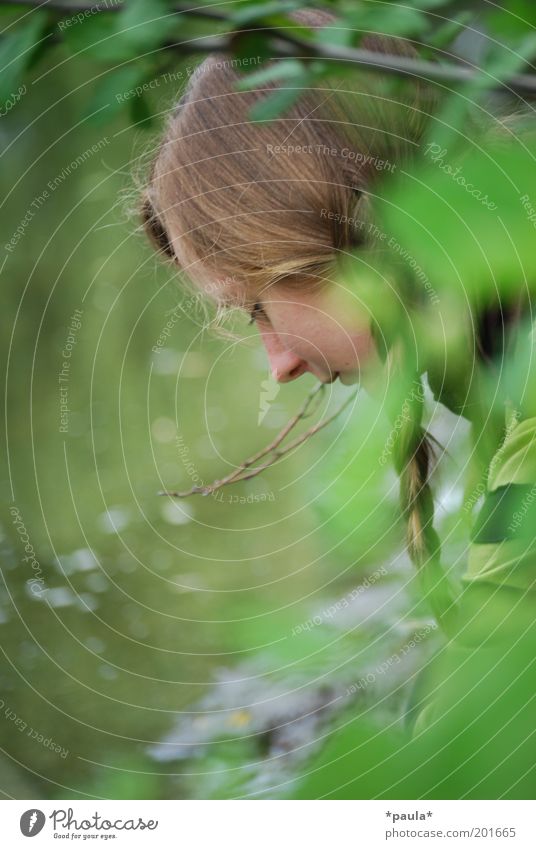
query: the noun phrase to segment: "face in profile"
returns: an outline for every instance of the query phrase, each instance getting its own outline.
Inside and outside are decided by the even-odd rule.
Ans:
[[[331,383],[338,378],[342,383],[349,385],[361,381],[365,374],[381,365],[370,329],[370,317],[353,294],[335,283],[329,282],[319,288],[316,280],[292,280],[292,286],[281,282],[262,289],[241,283],[237,278],[220,278],[207,267],[183,254],[178,239],[173,241],[175,256],[193,284],[215,304],[243,309],[255,322],[265,349],[273,378],[280,383],[288,383],[309,372],[323,383]]]
[[[256,325],[263,343],[274,379],[281,383],[290,382],[309,372],[323,383],[330,383],[337,379],[347,386],[361,381],[366,373],[381,365],[370,329],[370,318],[360,303],[351,293],[335,283],[328,283],[319,289],[304,282],[302,288],[295,279],[292,286],[276,283],[261,291],[257,291],[234,280],[221,280],[198,262],[188,267],[188,275],[194,286],[216,304],[242,308],[252,319]]]

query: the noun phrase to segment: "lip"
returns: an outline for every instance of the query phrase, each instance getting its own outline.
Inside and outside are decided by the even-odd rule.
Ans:
[[[321,381],[325,384],[330,384],[334,382],[340,375],[340,372],[336,371],[330,379],[323,381]]]

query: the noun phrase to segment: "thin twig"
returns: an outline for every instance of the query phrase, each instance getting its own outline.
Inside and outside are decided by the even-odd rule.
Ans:
[[[297,415],[293,416],[272,442],[267,446],[241,463],[232,473],[205,486],[195,486],[186,491],[162,491],[157,494],[181,499],[194,494],[208,495],[224,486],[255,477],[298,446],[306,441],[337,418],[356,396],[357,391],[352,394],[339,408],[335,413],[318,423],[295,439],[283,448],[279,447],[284,439],[299,421],[308,417],[313,413],[309,409],[313,400],[321,397],[325,384],[320,383],[310,392]],[[272,454],[271,458],[264,464],[253,469],[249,468],[268,454]]]
[[[251,457],[246,460],[232,473],[222,480],[226,483],[233,482],[240,472],[248,468],[254,463],[269,453],[276,450],[283,440],[299,421],[308,417],[315,411],[309,409],[314,399],[317,401],[316,409],[325,389],[325,384],[319,383],[311,391],[306,398],[300,410],[294,415],[271,443]]]

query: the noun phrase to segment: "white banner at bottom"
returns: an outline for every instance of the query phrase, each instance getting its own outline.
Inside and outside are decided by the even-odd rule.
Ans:
[[[28,846],[28,840],[35,838],[35,848],[71,844],[98,845],[154,847],[165,845],[196,847],[232,847],[238,849],[285,849],[292,845],[315,849],[340,846],[370,849],[386,846],[420,849],[447,847],[503,847],[507,849],[534,849],[536,845],[536,828],[534,824],[534,803],[527,801],[369,801],[365,800],[347,801],[248,801],[156,800],[12,801],[0,801],[1,846]]]

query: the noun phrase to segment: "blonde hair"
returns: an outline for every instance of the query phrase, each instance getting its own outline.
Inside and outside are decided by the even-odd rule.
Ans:
[[[169,116],[141,198],[141,215],[146,232],[159,254],[176,262],[175,251],[168,234],[174,232],[180,255],[193,275],[198,261],[206,272],[263,289],[277,283],[301,289],[326,286],[338,255],[355,248],[374,244],[370,226],[355,227],[374,220],[373,200],[375,188],[385,171],[403,167],[418,151],[433,99],[430,89],[419,80],[399,81],[394,86],[376,73],[352,71],[352,76],[332,76],[301,92],[294,104],[273,121],[251,120],[250,110],[279,87],[272,81],[251,89],[235,90],[241,75],[224,56],[214,55],[204,60],[190,79],[187,88]],[[429,483],[431,446],[422,424],[423,395],[415,393],[394,448],[394,464],[399,475],[402,512],[407,525],[407,545],[439,619],[452,602],[439,562],[439,540],[433,526],[434,505]],[[381,353],[394,373],[405,363],[404,334],[386,343],[376,325],[372,328]],[[361,43],[366,49],[414,57],[414,48],[405,40],[369,34]],[[330,14],[310,11],[294,12],[295,20],[308,26],[324,26],[335,21]],[[419,373],[411,376],[420,383]]]

